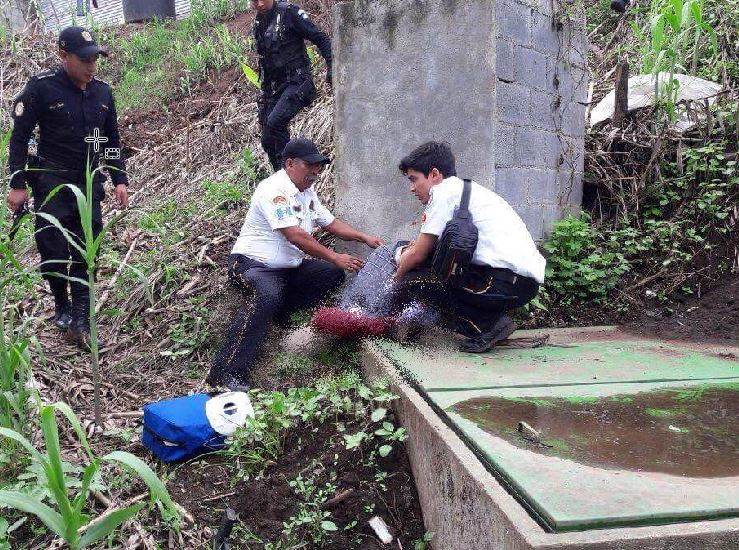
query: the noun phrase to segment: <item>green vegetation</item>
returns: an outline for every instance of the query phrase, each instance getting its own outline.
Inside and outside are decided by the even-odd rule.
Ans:
[[[0,435],[19,444],[31,455],[33,462],[41,467],[44,476],[39,476],[38,482],[48,493],[51,507],[38,498],[21,491],[0,490],[0,504],[34,515],[51,531],[66,542],[72,550],[89,546],[106,537],[124,522],[136,514],[145,506],[141,502],[102,514],[94,519],[83,511],[94,481],[99,474],[102,462],[112,462],[127,468],[136,473],[148,486],[152,497],[160,506],[163,517],[175,527],[179,519],[179,515],[165,487],[155,474],[143,461],[128,453],[114,451],[99,459],[93,454],[79,420],[64,402],[40,407],[40,424],[46,448],[45,454],[39,451],[19,432],[5,428],[0,428]],[[72,426],[89,461],[83,470],[81,483],[74,492],[64,468],[59,443],[59,432],[55,416],[57,411],[61,412]]]
[[[557,222],[548,241],[544,244],[544,248],[550,255],[547,264],[547,286],[565,302],[590,299],[596,303],[602,303],[629,267],[622,253],[608,248],[607,241],[600,239],[597,231],[591,224],[588,214],[583,213],[579,218],[569,216]]]
[[[255,390],[250,391],[255,417],[249,419],[244,427],[237,429],[230,444],[219,453],[227,457],[226,463],[231,471],[233,483],[261,476],[268,466],[279,459],[290,431],[303,427],[303,433],[318,430],[321,425],[330,424],[340,436],[340,443],[345,450],[357,454],[357,460],[373,470],[376,482],[383,488],[388,475],[377,462],[378,458],[386,457],[406,438],[405,429],[395,427],[390,420],[387,406],[395,397],[389,393],[385,384],[366,386],[357,373],[348,370],[344,374],[319,380],[314,387],[291,388],[284,392]],[[238,530],[241,540],[260,543],[263,548],[280,549],[294,548],[308,541],[319,545],[328,533],[341,529],[350,531],[357,523],[340,526],[332,519],[331,514],[323,505],[337,491],[339,474],[337,463],[313,462],[295,477],[286,481],[294,493],[298,504],[296,510],[283,525],[282,533],[278,541],[262,541],[244,524]],[[359,431],[349,430],[354,425],[363,426]]]
[[[632,21],[632,30],[637,40],[642,57],[642,72],[651,73],[655,79],[655,94],[658,106],[666,111],[672,121],[676,118],[676,101],[680,84],[674,77],[675,73],[695,74],[701,50],[701,40],[703,33],[710,38],[711,47],[703,54],[711,57],[717,53],[716,32],[703,18],[703,2],[699,0],[652,0],[647,16],[649,21],[648,32],[636,22]]]
[[[548,279],[545,284],[546,295],[562,304],[588,301],[617,304],[627,294],[653,281],[654,295],[664,303],[675,290],[688,295],[701,281],[700,274],[721,275],[731,269],[731,258],[726,255],[736,237],[734,214],[739,197],[739,166],[729,153],[737,130],[736,112],[739,105],[736,101],[717,104],[712,110],[711,127],[702,139],[691,140],[696,144],[666,150],[656,174],[635,191],[630,187],[611,187],[613,214],[594,223],[586,213],[579,218],[569,217],[557,222],[544,248],[548,253]]]
[[[190,17],[175,21],[155,21],[130,34],[119,37],[113,32],[103,38],[118,55],[122,64],[121,75],[114,75],[117,82],[115,94],[119,110],[164,102],[178,90],[186,92],[211,69],[219,70],[239,63],[245,56],[248,46],[248,39],[231,33],[224,24],[218,22],[224,18],[232,16],[248,7],[248,0],[197,0],[192,2]]]

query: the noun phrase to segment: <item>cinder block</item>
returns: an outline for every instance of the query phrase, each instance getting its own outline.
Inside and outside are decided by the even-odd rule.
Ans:
[[[562,125],[561,129],[564,134],[571,137],[580,137],[584,136],[585,130],[585,119],[586,105],[572,101],[562,105]]]
[[[587,70],[583,68],[573,64],[566,60],[549,59],[547,72],[552,74],[547,76],[553,81],[555,76],[557,77],[559,84],[556,88],[557,92],[563,97],[563,101],[572,101],[584,103],[587,97],[588,75]]]
[[[531,40],[531,30],[530,25],[531,13],[531,9],[525,5],[506,0],[495,3],[496,15],[496,21],[499,38],[505,38],[521,45],[528,46]]]
[[[548,55],[556,56],[560,48],[560,34],[553,28],[552,17],[535,12],[530,15],[531,21],[531,47]]]
[[[530,96],[530,115],[531,125],[537,128],[548,129],[554,129],[555,120],[558,119],[560,112],[555,101],[556,96],[547,92],[537,91],[532,90]]]
[[[538,241],[542,233],[544,222],[544,209],[538,206],[514,206],[514,208],[525,224],[530,234]]]
[[[556,174],[558,193],[560,198],[559,202],[561,207],[569,209],[570,212],[576,212],[582,207],[582,173],[560,168]]]
[[[494,131],[495,141],[495,163],[496,167],[501,166],[507,167],[514,166],[520,166],[521,162],[521,158],[520,149],[518,143],[518,128],[511,125],[500,122],[496,124]]]
[[[518,76],[518,81],[522,82],[536,90],[546,90],[548,85],[547,78],[547,57],[543,54],[531,48],[526,48],[519,46],[514,47],[516,63],[516,68]]]
[[[531,128],[525,128],[518,132],[518,142],[521,158],[521,165],[525,167],[540,168],[556,168],[562,149],[558,135],[554,133],[539,129]]]
[[[529,169],[526,174],[527,182],[527,205],[553,205],[558,204],[559,196],[559,189],[557,179],[557,172],[554,170]]]
[[[529,88],[515,83],[509,83],[498,81],[496,87],[496,95],[498,118],[501,121],[517,125],[526,125],[530,123],[529,114],[529,110],[530,92]]]
[[[502,39],[497,39],[496,44],[496,75],[498,79],[510,82],[516,81],[515,66],[515,53],[514,45],[509,41]]]
[[[528,193],[529,175],[530,170],[522,168],[501,168],[496,170],[496,181],[495,192],[503,198],[510,204],[515,205],[525,205]]]

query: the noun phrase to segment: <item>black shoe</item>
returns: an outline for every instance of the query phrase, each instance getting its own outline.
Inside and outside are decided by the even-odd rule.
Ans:
[[[66,337],[67,341],[76,345],[83,350],[88,351],[91,349],[91,337],[89,324],[86,319],[73,318],[67,330]],[[100,342],[98,342],[98,347],[101,347]]]
[[[208,385],[214,388],[225,388],[233,392],[247,392],[251,389],[249,385],[237,376],[228,373],[217,376],[210,373],[205,380]]]
[[[69,304],[65,306],[56,307],[55,314],[53,318],[53,322],[56,327],[61,330],[67,330],[71,323],[72,319],[71,312],[71,308]]]
[[[475,337],[469,338],[460,345],[460,350],[469,353],[482,353],[488,351],[499,342],[509,337],[516,329],[516,325],[509,316],[504,315],[497,321],[491,329]]]

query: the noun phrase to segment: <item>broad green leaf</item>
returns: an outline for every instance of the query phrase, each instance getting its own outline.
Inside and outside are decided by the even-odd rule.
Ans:
[[[32,456],[36,460],[41,463],[45,462],[43,455],[37,451],[29,441],[22,435],[14,430],[6,428],[0,428],[0,436],[2,436],[15,441],[25,448]]]
[[[37,210],[36,215],[48,221],[57,229],[61,232],[69,244],[79,251],[85,260],[87,256],[86,251],[71,234],[59,221],[56,217],[44,212],[38,212]]]
[[[64,519],[66,526],[66,540],[72,537],[79,524],[78,518],[73,509],[67,494],[66,480],[61,457],[58,429],[55,416],[55,408],[51,406],[43,406],[40,413],[41,421],[41,427],[46,447],[46,457],[45,466],[48,487],[55,499],[57,508]]]
[[[35,515],[41,521],[54,533],[58,536],[64,538],[65,534],[65,524],[61,515],[35,498],[25,494],[13,491],[8,491],[0,490],[0,505],[12,507],[23,512]]]
[[[386,457],[391,453],[392,449],[393,448],[389,445],[384,445],[380,447],[378,451],[381,457]]]
[[[338,528],[334,522],[327,520],[325,520],[321,522],[321,526],[322,530],[327,531],[336,531],[339,529]]]
[[[242,63],[241,65],[243,73],[249,81],[251,83],[258,89],[262,86],[261,85],[258,74],[246,63]]]
[[[119,526],[126,521],[138,513],[145,505],[144,503],[138,503],[131,506],[112,512],[101,519],[91,522],[87,527],[79,542],[81,548],[88,546],[107,536]]]
[[[378,422],[385,417],[387,410],[388,409],[382,408],[377,408],[372,412],[371,417],[372,422]]]
[[[179,513],[164,484],[147,464],[139,458],[129,453],[121,451],[114,451],[102,457],[104,461],[115,462],[128,468],[138,475],[146,484],[151,492],[153,498],[159,500],[162,504],[164,508],[163,513],[170,517],[166,519],[179,519]]]
[[[91,461],[94,457],[84,430],[77,416],[67,404],[63,402],[58,402],[51,405],[65,416],[76,433],[79,440]]]

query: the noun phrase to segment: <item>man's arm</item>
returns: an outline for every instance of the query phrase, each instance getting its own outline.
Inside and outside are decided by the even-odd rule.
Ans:
[[[407,272],[420,265],[430,256],[437,242],[437,236],[432,234],[424,233],[420,233],[418,237],[401,255],[398,267],[395,273],[395,278],[402,278]]]
[[[310,256],[328,261],[345,270],[352,271],[357,271],[363,267],[364,263],[362,259],[346,254],[337,253],[319,243],[314,237],[298,226],[292,226],[284,228],[277,229],[294,245]]]
[[[109,171],[115,190],[115,194],[118,201],[125,208],[128,204],[128,191],[127,193],[128,180],[123,157],[119,131],[117,121],[117,115],[114,98],[111,89],[108,111],[103,130],[106,137],[108,137],[107,148],[118,149],[118,158],[106,158],[105,162],[111,167]]]
[[[14,211],[27,200],[28,196],[26,191],[27,179],[25,171],[28,159],[28,143],[38,122],[39,113],[36,80],[32,79],[27,84],[21,93],[12,104],[11,115],[13,119],[13,127],[9,142],[8,170],[10,178],[10,191],[8,197],[8,205]]]
[[[372,248],[376,248],[382,245],[383,241],[379,238],[362,232],[356,229],[349,224],[337,218],[329,224],[322,228],[323,229],[341,239],[347,241],[352,241],[361,242]]]
[[[306,39],[315,44],[326,63],[327,67],[327,79],[331,84],[332,66],[332,62],[331,41],[327,34],[314,24],[309,18],[307,12],[291,4],[290,10],[296,31],[302,38]]]

